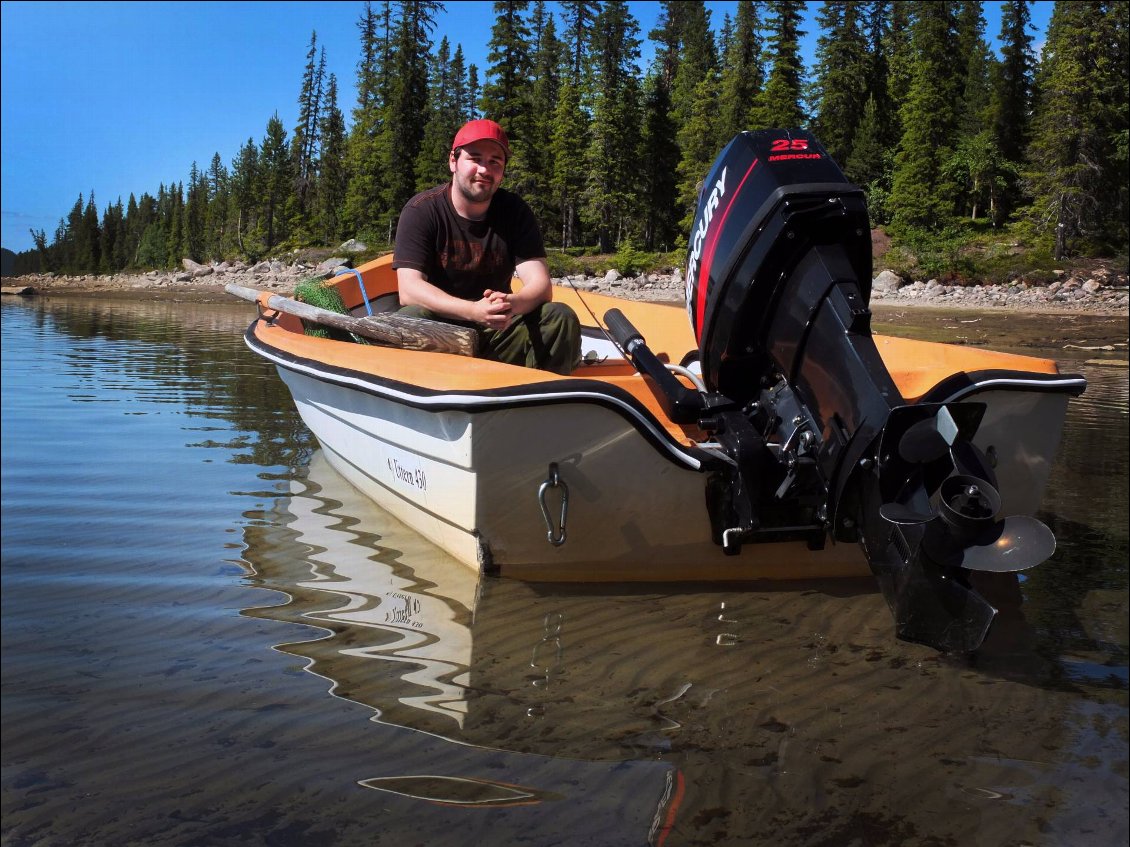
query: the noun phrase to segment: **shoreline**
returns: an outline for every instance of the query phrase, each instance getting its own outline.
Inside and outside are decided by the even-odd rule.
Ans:
[[[1088,354],[1125,365],[1130,334],[1130,314],[1125,276],[1100,271],[1093,276],[1074,275],[1045,287],[1018,282],[997,286],[944,286],[935,281],[906,284],[888,270],[873,279],[870,304],[875,331],[963,345],[1048,351],[1063,350],[1063,357]],[[88,297],[197,303],[233,304],[239,301],[223,289],[229,283],[289,296],[299,281],[315,276],[327,277],[347,261],[339,259],[315,266],[300,263],[262,262],[252,267],[225,264],[202,266],[185,261],[185,271],[153,271],[141,274],[59,276],[47,274],[3,279],[3,297]],[[623,278],[614,270],[601,277],[554,278],[553,283],[575,288],[580,293],[595,291],[633,300],[682,304],[684,287],[680,273]]]
[[[1043,314],[1086,314],[1110,317],[1128,317],[1130,304],[1126,275],[1100,268],[1091,274],[1071,274],[1048,285],[1034,285],[1018,280],[1006,285],[950,286],[933,280],[906,283],[888,270],[880,273],[873,279],[870,306],[888,308],[921,308]],[[299,263],[261,262],[253,266],[223,263],[204,266],[185,260],[184,271],[153,271],[137,274],[63,276],[48,274],[3,278],[3,295],[96,295],[225,302],[233,298],[223,290],[228,282],[285,295],[302,279],[331,275],[334,269],[346,265],[346,260],[336,259],[314,266]],[[681,274],[648,274],[626,278],[611,270],[602,277],[569,277],[552,280],[555,284],[573,287],[580,292],[596,291],[631,300],[659,302],[683,302],[684,288]]]

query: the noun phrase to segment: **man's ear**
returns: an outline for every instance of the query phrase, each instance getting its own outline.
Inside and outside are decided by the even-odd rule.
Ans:
[[[453,150],[449,155],[449,168],[450,172],[454,174],[457,169],[457,164],[458,152]]]

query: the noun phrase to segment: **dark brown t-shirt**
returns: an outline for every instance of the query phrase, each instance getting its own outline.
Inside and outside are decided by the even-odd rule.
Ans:
[[[527,204],[519,196],[500,188],[493,197],[485,219],[473,222],[458,215],[450,199],[451,183],[419,193],[404,206],[398,223],[392,267],[418,269],[430,283],[457,297],[477,301],[487,289],[509,292],[516,263],[546,256],[543,239],[535,217]]]

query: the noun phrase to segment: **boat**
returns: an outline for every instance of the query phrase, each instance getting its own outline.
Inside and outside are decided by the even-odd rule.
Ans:
[[[971,571],[1025,571],[1054,553],[1055,537],[1036,517],[1070,398],[1084,391],[1086,382],[1047,359],[874,334],[870,327],[871,243],[865,200],[811,134],[798,130],[742,132],[722,150],[704,181],[688,250],[685,303],[652,303],[556,286],[553,298],[571,305],[583,321],[582,361],[568,376],[475,358],[472,330],[400,316],[391,255],[326,279],[345,307],[341,315],[271,293],[229,286],[231,293],[257,301],[259,313],[244,335],[249,348],[276,366],[303,419],[338,473],[392,515],[471,568],[487,573],[540,580],[782,580],[874,574],[894,615],[896,636],[947,651],[973,651],[983,640],[997,611],[971,586]],[[335,327],[331,338],[307,334],[316,325]]]

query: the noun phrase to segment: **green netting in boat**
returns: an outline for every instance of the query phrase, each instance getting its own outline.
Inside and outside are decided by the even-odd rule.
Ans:
[[[322,309],[340,314],[349,314],[337,287],[326,285],[322,278],[313,277],[301,281],[295,286],[294,299]],[[361,339],[346,331],[303,320],[305,335],[343,341],[357,341]]]

